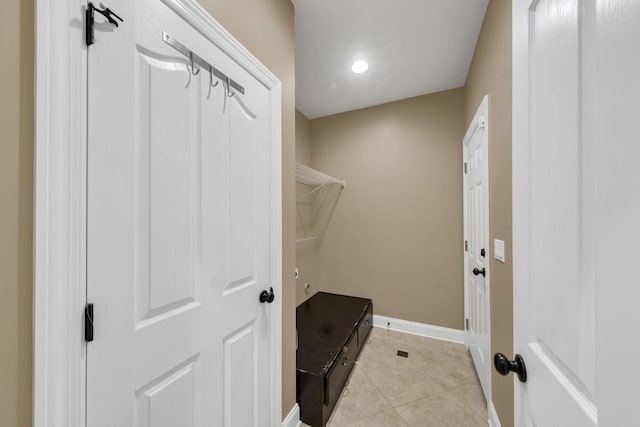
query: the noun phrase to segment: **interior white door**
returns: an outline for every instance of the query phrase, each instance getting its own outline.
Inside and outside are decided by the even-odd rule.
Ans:
[[[576,0],[515,1],[519,22],[526,27],[519,36],[526,38],[529,89],[526,94],[514,88],[515,107],[528,110],[529,122],[519,124],[517,114],[525,114],[514,110],[514,207],[514,308],[515,348],[524,358],[528,375],[527,383],[516,387],[520,412],[517,416],[516,425],[553,426],[597,426],[595,367],[595,300],[593,205],[594,191],[593,147],[586,134],[582,54],[588,46],[580,27],[588,23],[585,15],[587,2]],[[527,128],[530,132],[518,132]]]
[[[271,239],[271,142],[269,90],[162,2],[155,0],[111,0],[108,6],[125,21],[118,26],[96,25],[96,43],[89,48],[87,299],[94,307],[95,340],[87,345],[87,426],[150,426],[154,427],[223,426],[269,426],[273,423],[271,387],[272,373],[271,357],[272,343],[271,330],[275,305],[259,302],[260,291],[270,288]],[[165,42],[167,34],[242,85],[246,93],[241,94]]]
[[[466,326],[467,342],[486,400],[491,401],[490,301],[488,253],[489,255],[488,192],[488,97],[485,96],[472,121],[463,141],[464,167],[464,210],[465,232],[465,295],[468,322]]]
[[[640,3],[635,0],[515,0],[514,5],[514,131],[513,148],[514,314],[515,352],[523,355],[528,375],[526,383],[516,382],[516,426],[640,426],[640,410],[636,399],[638,375],[634,369],[612,369],[617,360],[636,360],[640,353],[637,335],[638,316],[637,244],[639,237],[640,199],[635,161],[640,153],[637,134],[640,92],[640,58],[638,54]]]

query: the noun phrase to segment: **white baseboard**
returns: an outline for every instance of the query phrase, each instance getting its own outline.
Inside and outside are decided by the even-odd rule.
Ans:
[[[300,417],[300,413],[298,404],[296,403],[291,410],[285,419],[282,424],[282,427],[300,427],[302,423],[301,424]]]
[[[501,423],[500,422],[494,405],[493,402],[489,402],[488,407],[488,419],[489,427],[501,427]]]
[[[465,344],[465,332],[461,330],[420,323],[377,315],[373,315],[373,326],[410,334],[461,344]]]

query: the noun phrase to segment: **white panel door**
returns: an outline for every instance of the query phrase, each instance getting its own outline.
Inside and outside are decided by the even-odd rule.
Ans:
[[[528,376],[526,383],[516,382],[516,426],[640,426],[636,370],[624,368],[617,362],[637,360],[640,354],[637,332],[640,319],[637,308],[640,293],[637,276],[637,243],[640,236],[640,195],[635,161],[640,153],[637,122],[640,111],[640,57],[638,53],[640,3],[635,0],[514,0],[514,138],[513,143],[514,315],[515,351],[524,357]]]
[[[521,413],[517,415],[516,425],[553,426],[597,426],[595,367],[594,264],[592,210],[594,195],[592,153],[593,148],[585,137],[584,96],[582,54],[586,40],[581,30],[587,2],[576,0],[540,0],[515,2],[527,29],[529,84],[526,103],[529,119],[527,136],[514,139],[514,238],[515,348],[524,358],[528,375],[527,383],[517,387]],[[516,121],[513,129],[520,130]],[[518,160],[515,155],[525,156]]]
[[[468,321],[466,325],[467,342],[486,400],[491,401],[490,302],[489,275],[489,231],[488,214],[489,210],[488,173],[488,97],[485,96],[474,117],[463,141],[464,164],[464,209],[465,231],[465,299],[466,313]]]
[[[89,66],[87,298],[94,306],[95,340],[87,345],[87,427],[139,426],[162,427],[217,426],[268,426],[272,424],[271,366],[271,327],[273,306],[258,302],[261,291],[270,287],[271,162],[270,91],[159,0],[113,0],[107,5],[125,21],[116,29],[109,25],[96,26],[96,43],[89,48]],[[165,42],[163,34],[167,34],[242,85],[246,91],[243,95],[215,77]]]

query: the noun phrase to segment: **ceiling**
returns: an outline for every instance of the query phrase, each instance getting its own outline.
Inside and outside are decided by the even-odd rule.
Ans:
[[[489,0],[292,0],[295,7],[296,83],[296,108],[311,119],[411,97],[459,87],[464,85],[486,9]],[[369,65],[368,71],[357,75],[350,70],[356,60],[366,60]]]

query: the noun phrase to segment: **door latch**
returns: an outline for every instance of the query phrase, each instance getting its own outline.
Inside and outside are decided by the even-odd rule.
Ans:
[[[473,269],[472,272],[475,276],[482,275],[484,278],[486,275],[486,271],[484,267],[482,269],[478,269],[477,267]]]
[[[100,9],[93,5],[93,3],[89,2],[85,14],[85,31],[86,45],[90,46],[95,42],[94,36],[95,12],[99,13],[106,18],[108,22],[116,27],[120,26],[119,25],[118,21],[123,22],[123,19],[111,10],[108,7],[104,9]]]

